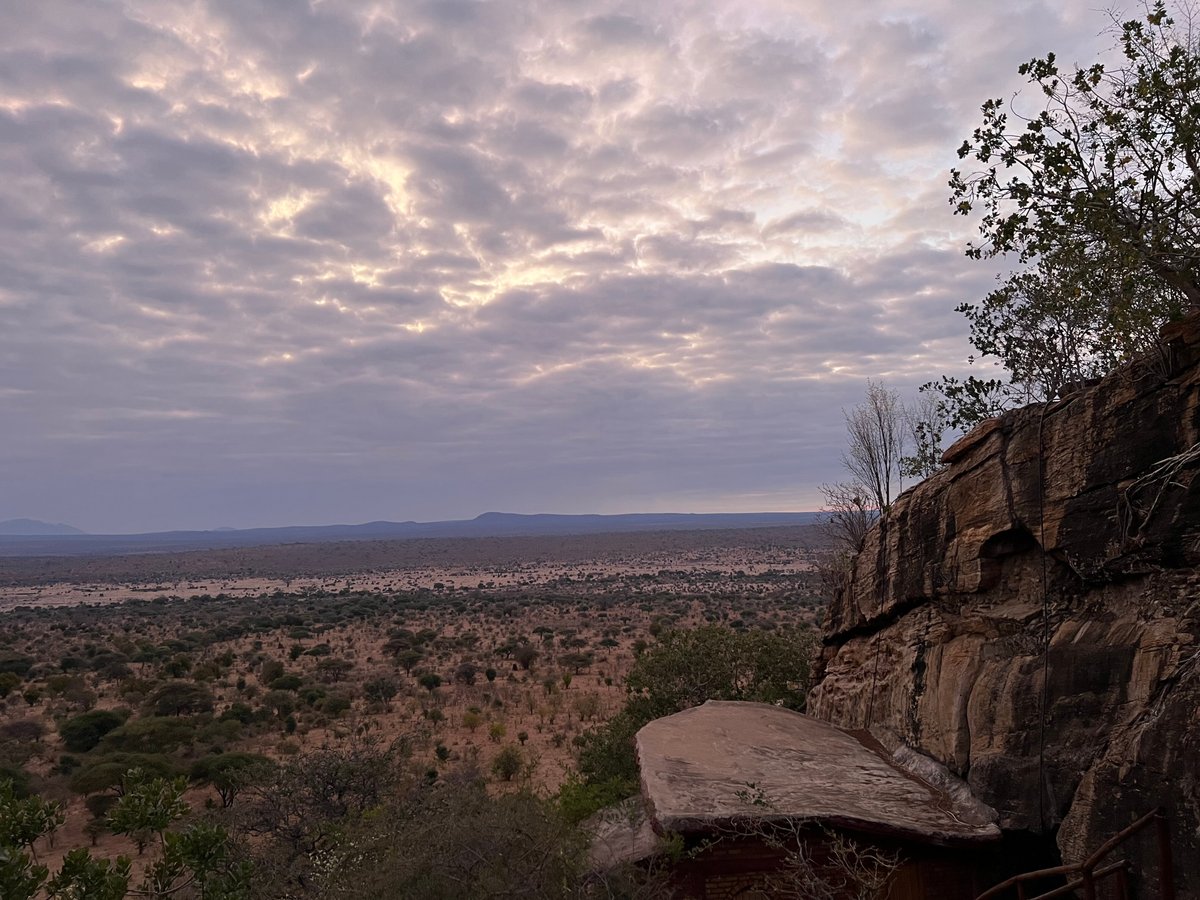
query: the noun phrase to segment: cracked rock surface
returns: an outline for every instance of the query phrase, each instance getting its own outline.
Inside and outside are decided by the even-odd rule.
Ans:
[[[741,822],[785,821],[797,824],[817,823],[942,846],[983,844],[999,838],[992,811],[927,780],[910,768],[899,765],[869,735],[851,733],[809,716],[769,704],[710,700],[702,705],[650,722],[637,733],[636,743],[643,795],[650,818],[659,833],[711,832]]]
[[[1054,833],[1066,861],[1082,860],[1107,838],[1155,806],[1169,815],[1179,896],[1200,896],[1200,485],[1200,318],[1192,316],[1163,330],[1163,350],[1054,402],[1019,409],[982,425],[947,451],[945,468],[898,498],[887,521],[872,529],[845,588],[828,609],[821,657],[808,711],[843,728],[868,728],[890,751],[908,746],[941,762],[999,814],[1003,829]],[[1128,849],[1143,877],[1157,877],[1154,842],[1142,840]]]

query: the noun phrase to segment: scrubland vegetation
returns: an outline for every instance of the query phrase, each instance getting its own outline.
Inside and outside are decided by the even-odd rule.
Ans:
[[[439,582],[414,591],[329,590],[317,584],[250,597],[190,596],[92,606],[20,607],[0,619],[0,780],[11,786],[0,801],[0,895],[119,897],[136,888],[154,896],[477,896],[507,884],[526,884],[521,896],[587,895],[656,895],[652,874],[613,874],[603,884],[588,875],[580,820],[637,789],[631,735],[648,720],[715,696],[802,705],[818,604],[813,573],[713,571],[555,578],[541,584],[459,588]]]

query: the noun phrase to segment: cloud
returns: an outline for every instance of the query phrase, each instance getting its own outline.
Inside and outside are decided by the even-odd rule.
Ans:
[[[134,0],[122,5],[69,2],[0,7],[0,422],[0,467],[17,474],[0,499],[0,518],[27,515],[102,530],[465,516],[486,509],[590,511],[812,507],[818,483],[836,478],[844,407],[856,403],[868,376],[905,390],[963,363],[966,342],[953,305],[988,290],[994,272],[961,256],[969,225],[949,216],[944,186],[956,143],[973,127],[981,100],[1014,91],[1016,64],[1047,49],[1087,62],[1104,24],[1082,4],[1015,3],[996,13],[943,0],[837,8],[762,0],[751,4],[475,2],[294,3],[289,0]]]

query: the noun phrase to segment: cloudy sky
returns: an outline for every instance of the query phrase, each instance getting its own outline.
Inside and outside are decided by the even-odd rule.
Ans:
[[[1018,89],[1016,64],[1053,48],[1066,61],[1090,62],[1108,42],[1097,0],[632,2],[597,0],[380,0],[10,0],[0,5],[0,519],[25,515],[102,531],[470,517],[485,510],[571,512],[802,510],[817,508],[819,483],[838,479],[843,415],[875,377],[908,394],[922,381],[961,367],[968,348],[955,304],[987,292],[997,268],[962,258],[971,224],[950,215],[945,181],[983,100]]]

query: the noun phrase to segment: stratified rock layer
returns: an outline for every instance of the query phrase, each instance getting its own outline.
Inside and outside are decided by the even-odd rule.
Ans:
[[[1200,319],[1194,317],[1164,330],[1164,350],[1056,402],[1017,410],[981,426],[947,452],[948,467],[898,498],[886,525],[874,528],[854,564],[850,585],[829,608],[817,684],[810,698],[810,713],[846,728],[869,728],[891,749],[905,744],[942,762],[1000,814],[1004,829],[1053,833],[1067,861],[1083,859],[1104,840],[1151,808],[1162,806],[1170,818],[1180,896],[1200,896],[1200,534]],[[1153,842],[1141,840],[1129,849],[1145,877],[1157,877]]]

